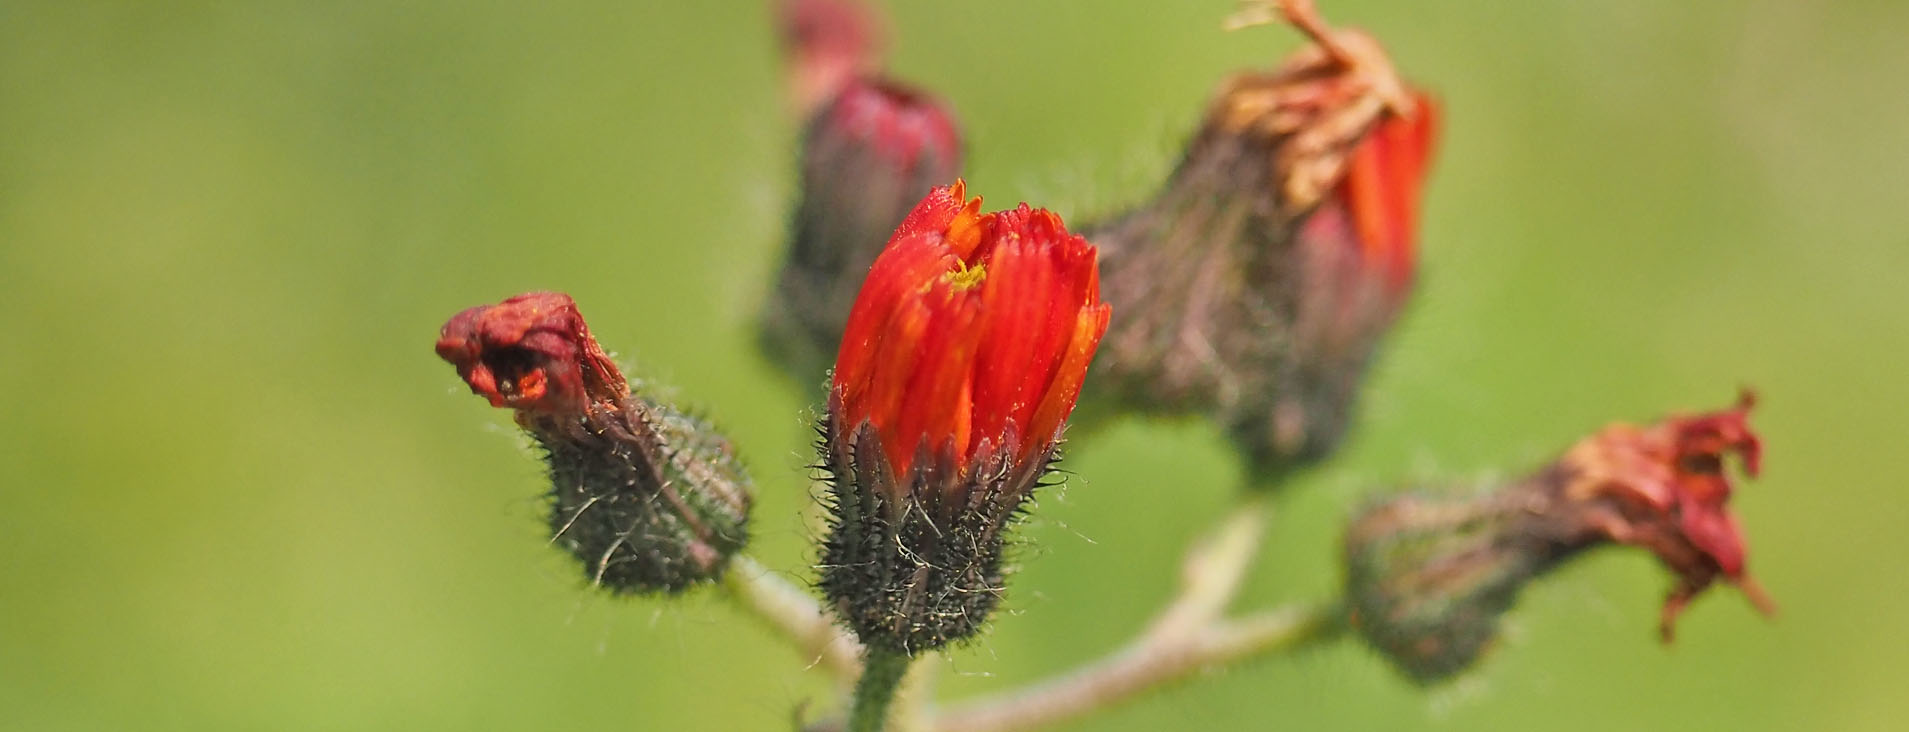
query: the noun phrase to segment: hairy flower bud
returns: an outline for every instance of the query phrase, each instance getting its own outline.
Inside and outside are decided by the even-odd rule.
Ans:
[[[1048,211],[1027,208],[984,214],[960,182],[932,191],[907,217],[870,271],[848,320],[832,381],[820,461],[829,473],[832,525],[823,550],[821,588],[840,617],[869,646],[911,654],[973,635],[997,603],[1003,587],[1003,533],[1047,470],[1111,310],[1099,300],[1095,249]]]
[[[1466,498],[1432,495],[1404,495],[1365,510],[1348,531],[1346,559],[1353,625],[1400,669],[1422,684],[1442,680],[1469,667],[1496,637],[1499,617],[1509,609],[1522,585],[1575,550],[1571,544],[1553,540],[1534,514],[1527,514],[1522,495],[1515,491]]]
[[[436,346],[438,355],[455,366],[472,390],[496,406],[516,409],[516,420],[544,449],[551,481],[549,521],[554,542],[578,558],[591,582],[619,593],[675,592],[720,575],[731,555],[745,544],[749,506],[748,479],[727,442],[708,425],[663,403],[631,393],[624,376],[592,337],[570,296],[544,292],[515,296],[497,305],[471,308],[456,315],[443,327]]]
[[[1365,638],[1410,676],[1422,682],[1440,681],[1470,666],[1495,637],[1498,620],[1527,582],[1587,549],[1614,543],[1649,549],[1678,578],[1661,613],[1661,636],[1669,641],[1674,620],[1694,596],[1719,579],[1739,587],[1761,611],[1772,612],[1772,604],[1745,571],[1743,541],[1726,503],[1733,489],[1723,462],[1736,454],[1750,476],[1758,472],[1762,446],[1746,420],[1752,402],[1747,395],[1735,409],[1693,416],[1674,416],[1650,427],[1616,424],[1578,443],[1551,465],[1502,489],[1471,497],[1401,496],[1373,506],[1352,521],[1347,536],[1348,593],[1355,625]]]
[[[1225,425],[1258,474],[1274,474],[1329,454],[1341,438],[1369,357],[1410,293],[1415,263],[1417,208],[1435,132],[1436,107],[1426,95],[1406,87],[1375,40],[1355,31],[1329,31],[1303,6],[1289,8],[1289,19],[1315,40],[1273,71],[1240,73],[1224,83],[1209,107],[1200,131],[1166,184],[1151,202],[1089,234],[1105,248],[1107,296],[1125,315],[1114,324],[1100,369],[1122,404],[1146,411],[1210,414]]]
[[[850,83],[810,122],[803,146],[799,202],[793,219],[790,249],[761,321],[763,345],[807,384],[821,379],[840,340],[859,285],[892,233],[920,198],[938,183],[953,178],[961,162],[959,132],[941,103],[930,96],[891,82],[864,79]]]

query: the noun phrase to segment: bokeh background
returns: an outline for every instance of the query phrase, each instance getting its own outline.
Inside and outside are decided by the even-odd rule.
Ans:
[[[675,604],[595,596],[540,534],[539,469],[503,413],[470,396],[429,346],[454,311],[539,287],[573,292],[606,347],[729,428],[758,476],[757,553],[794,577],[807,577],[807,419],[819,390],[785,379],[755,351],[750,327],[779,256],[795,157],[764,3],[474,2],[0,2],[0,385],[0,729],[25,730],[785,729],[794,708],[832,709],[829,686],[775,638],[706,594]],[[1066,729],[1901,729],[1909,638],[1903,449],[1909,393],[1909,163],[1909,4],[1588,0],[1477,4],[1328,0],[1327,17],[1376,31],[1410,75],[1443,95],[1449,118],[1426,213],[1422,288],[1372,380],[1357,433],[1340,460],[1290,486],[1244,605],[1324,597],[1335,587],[1338,526],[1365,494],[1402,481],[1515,474],[1604,422],[1727,404],[1744,383],[1761,389],[1768,472],[1737,496],[1755,571],[1784,607],[1769,623],[1728,589],[1701,598],[1667,649],[1653,635],[1666,575],[1642,552],[1601,551],[1526,592],[1499,649],[1461,683],[1422,692],[1353,642],[1225,671]],[[1160,179],[1215,81],[1229,69],[1272,62],[1298,43],[1281,28],[1221,34],[1228,1],[892,3],[897,72],[939,91],[959,109],[971,144],[970,189],[1003,206],[1027,198],[1079,220],[1139,198]],[[1108,649],[1141,625],[1172,587],[1179,548],[1223,508],[1240,475],[1212,429],[1199,424],[1129,422],[1075,444],[1076,482],[1045,497],[1024,535],[1034,546],[991,635],[948,661],[943,698],[982,693],[1054,672]]]

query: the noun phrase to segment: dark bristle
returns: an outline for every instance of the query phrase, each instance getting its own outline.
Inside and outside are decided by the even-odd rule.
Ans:
[[[912,654],[953,644],[975,636],[1002,599],[1008,569],[1004,560],[1012,527],[1025,513],[1030,492],[1040,484],[1048,460],[1033,461],[1033,467],[1013,464],[1008,453],[974,456],[963,470],[956,470],[952,453],[935,456],[935,469],[916,468],[903,489],[886,486],[885,460],[862,461],[861,454],[880,451],[872,428],[864,427],[854,437],[823,442],[826,479],[820,499],[828,511],[828,535],[823,543],[818,584],[837,615],[866,644]]]
[[[730,556],[747,542],[747,522],[750,503],[747,477],[726,441],[699,419],[632,395],[620,407],[595,409],[585,418],[535,420],[528,426],[544,453],[551,483],[548,518],[553,544],[562,547],[578,561],[585,581],[615,594],[673,594],[720,576]]]

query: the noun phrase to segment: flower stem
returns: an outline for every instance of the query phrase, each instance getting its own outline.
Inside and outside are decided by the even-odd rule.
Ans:
[[[849,732],[881,732],[885,728],[888,709],[912,659],[904,653],[873,647],[866,650],[862,675],[855,688],[853,704],[848,727]]]

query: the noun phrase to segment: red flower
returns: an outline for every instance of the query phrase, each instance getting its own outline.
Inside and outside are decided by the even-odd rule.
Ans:
[[[453,364],[474,393],[484,396],[496,407],[507,407],[533,413],[582,413],[590,403],[615,403],[629,393],[624,377],[590,334],[571,297],[560,293],[534,292],[512,297],[497,305],[473,307],[455,315],[443,327],[435,347],[439,356]]]
[[[1067,231],[1057,215],[1027,207],[984,215],[959,182],[935,189],[906,216],[875,260],[850,311],[837,355],[820,457],[829,477],[830,534],[824,543],[819,585],[839,617],[869,646],[912,654],[973,636],[997,604],[1005,588],[1004,535],[1049,468],[1056,444],[1108,322],[1110,307],[1099,300],[1096,248]]]
[[[1733,454],[1742,461],[1744,472],[1753,477],[1760,471],[1761,442],[1747,422],[1754,397],[1746,391],[1734,409],[1690,416],[1673,416],[1649,427],[1616,424],[1579,443],[1561,461],[1574,474],[1565,490],[1568,499],[1606,508],[1595,522],[1598,529],[1613,541],[1649,549],[1680,578],[1663,608],[1662,631],[1668,640],[1675,619],[1694,597],[1718,578],[1737,586],[1764,613],[1774,612],[1774,604],[1746,571],[1746,548],[1738,525],[1727,504],[1733,490],[1725,462]]]
[[[1058,215],[1024,205],[1012,211],[979,213],[980,198],[966,199],[963,182],[935,189],[908,215],[872,267],[849,316],[833,376],[833,396],[839,420],[851,430],[867,422],[878,434],[896,486],[904,486],[918,455],[952,454],[957,468],[965,469],[978,452],[1008,450],[1016,464],[1051,448],[1074,405],[1086,370],[1109,319],[1110,308],[1099,300],[1096,250],[1081,237],[1068,233]]]

